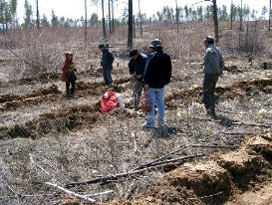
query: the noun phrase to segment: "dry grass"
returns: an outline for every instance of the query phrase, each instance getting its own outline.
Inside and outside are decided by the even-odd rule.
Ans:
[[[0,120],[1,128],[9,129],[17,125],[27,128],[32,126],[43,130],[30,138],[8,138],[0,140],[0,204],[61,204],[64,196],[43,183],[49,181],[63,185],[70,182],[129,171],[139,165],[156,158],[183,145],[200,143],[207,144],[235,146],[239,144],[247,133],[259,133],[268,129],[258,124],[271,124],[272,119],[271,106],[271,89],[265,85],[266,91],[263,87],[250,85],[243,90],[241,96],[235,97],[236,93],[232,90],[227,94],[219,94],[217,109],[220,121],[206,119],[204,107],[201,103],[200,92],[193,95],[178,95],[167,103],[166,115],[167,129],[163,134],[159,129],[146,130],[140,129],[144,119],[144,114],[130,115],[118,111],[111,115],[107,116],[96,115],[92,109],[88,110],[94,103],[98,101],[103,89],[99,90],[97,95],[90,91],[94,89],[88,82],[95,84],[100,88],[102,79],[87,73],[91,68],[98,69],[100,54],[97,49],[97,44],[102,40],[97,38],[98,31],[89,31],[89,39],[87,53],[83,43],[83,32],[79,29],[65,31],[61,30],[42,31],[36,40],[36,34],[32,32],[19,31],[15,34],[8,36],[9,45],[15,52],[26,60],[35,64],[38,68],[23,67],[21,62],[13,65],[16,59],[11,55],[5,55],[1,63],[11,76],[19,70],[22,74],[6,79],[4,70],[0,70],[1,82],[8,96],[18,93],[19,98],[18,103],[25,102],[22,106],[14,107],[8,112],[1,108],[1,114],[4,118]],[[144,28],[145,37],[135,39],[135,46],[141,50],[147,51],[150,40],[158,37],[162,40],[165,50],[173,57],[173,81],[166,89],[166,94],[174,93],[178,89],[191,87],[192,85],[200,87],[202,82],[201,63],[204,50],[202,41],[204,36],[210,34],[213,30],[210,24],[201,25],[197,24],[183,24],[179,27],[181,32],[177,35],[174,27],[168,26],[164,27],[152,26]],[[236,66],[239,72],[230,72],[220,79],[219,85],[230,86],[237,82],[261,78],[272,78],[271,70],[260,70],[262,63],[269,60],[270,51],[264,47],[265,56],[257,56],[251,68],[247,63],[247,59],[232,52],[226,52],[235,47],[237,38],[235,31],[231,32],[223,30],[220,45],[225,55],[227,67]],[[64,50],[72,50],[75,54],[75,61],[82,74],[81,84],[78,88],[78,99],[68,102],[62,99],[64,87],[57,77],[48,79],[55,85],[60,93],[45,95],[38,95],[33,98],[28,97],[30,93],[35,94],[39,88],[44,88],[46,81],[34,77],[44,72],[55,72],[60,75],[62,60],[61,56]],[[83,194],[88,194],[100,192],[107,190],[114,190],[113,194],[97,199],[106,201],[115,197],[127,197],[127,190],[134,190],[130,193],[137,193],[152,185],[156,179],[161,178],[164,172],[158,170],[143,175],[115,181],[111,183],[75,187],[73,191]],[[109,40],[112,49],[117,57],[114,69],[118,70],[114,75],[114,79],[125,79],[128,74],[126,41],[121,27]],[[174,157],[185,155],[205,153],[209,155],[215,152],[225,150],[197,148],[198,149],[185,149]],[[19,80],[26,75],[33,78],[28,86],[24,87],[25,93],[21,92]],[[125,96],[131,96],[131,85],[125,85],[121,93]],[[14,80],[14,85],[7,84],[9,80]],[[228,26],[223,24],[222,30]],[[39,65],[46,67],[44,71]],[[122,87],[126,83],[119,83]],[[25,195],[20,197],[14,194]],[[259,28],[259,33],[264,32]],[[2,108],[6,105],[1,103]]]

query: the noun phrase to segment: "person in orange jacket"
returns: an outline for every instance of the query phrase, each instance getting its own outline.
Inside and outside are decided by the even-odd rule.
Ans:
[[[66,95],[67,99],[73,98],[74,97],[75,87],[75,82],[77,78],[75,73],[76,71],[75,65],[73,62],[73,54],[70,52],[66,52],[64,53],[65,59],[65,61],[62,68],[62,79],[65,83],[66,81]],[[70,88],[70,84],[71,86],[71,91]]]

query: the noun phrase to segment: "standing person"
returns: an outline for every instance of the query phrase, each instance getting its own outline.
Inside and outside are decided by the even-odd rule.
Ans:
[[[129,53],[129,55],[131,58],[128,65],[130,74],[133,76],[134,80],[133,100],[133,102],[135,109],[138,109],[142,90],[144,88],[143,75],[147,58],[146,54],[140,53],[136,48]]]
[[[109,52],[108,45],[109,44],[100,44],[98,47],[102,53],[101,64],[103,71],[103,75],[105,83],[105,85],[110,86],[112,83],[113,82],[111,74],[113,68],[112,64],[114,60],[114,58],[111,52]]]
[[[211,116],[213,119],[217,119],[217,117],[215,111],[215,99],[214,95],[216,84],[218,80],[218,76],[221,76],[223,72],[224,66],[224,61],[221,54],[220,50],[215,46],[214,42],[214,38],[210,36],[209,36],[205,38],[204,43],[206,49],[203,61],[204,76],[203,85],[203,100],[205,107],[207,111],[207,115]]]
[[[169,84],[171,76],[172,68],[171,59],[169,55],[163,52],[163,48],[161,44],[160,40],[156,39],[151,42],[150,48],[153,52],[149,55],[144,72],[145,92],[147,92],[150,99],[151,107],[151,112],[149,112],[143,127],[151,128],[155,126],[155,104],[158,108],[158,113],[159,117],[158,126],[162,128],[164,127],[164,115],[165,111],[164,96],[164,89],[165,85]]]
[[[77,78],[75,73],[76,71],[75,65],[73,62],[73,54],[70,52],[66,52],[64,53],[65,59],[65,61],[62,68],[62,79],[65,83],[66,81],[66,98],[69,99],[74,97],[75,89],[75,84],[76,78]],[[71,91],[70,88],[70,84],[71,86]]]

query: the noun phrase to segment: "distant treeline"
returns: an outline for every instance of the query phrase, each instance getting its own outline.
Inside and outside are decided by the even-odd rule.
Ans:
[[[20,25],[17,15],[17,8],[18,0],[0,0],[0,27],[1,32],[6,32],[10,29],[15,28],[33,28],[33,29],[41,27],[82,27],[84,24],[84,16],[78,19],[74,19],[63,17],[58,17],[52,8],[51,17],[44,15],[40,18],[38,6],[38,0],[36,0],[36,7],[33,9],[32,5],[26,0],[24,3],[24,16],[23,23]],[[209,21],[212,17],[212,5],[204,7],[200,5],[198,6],[190,6],[186,5],[182,7],[174,8],[167,6],[150,17],[147,17],[147,14],[143,13],[135,15],[134,20],[135,23],[139,22],[141,16],[142,25],[156,22],[163,22],[168,24],[175,23],[177,19],[181,22],[189,22],[193,21],[204,22]],[[247,5],[243,6],[241,11],[241,7],[233,4],[230,9],[225,5],[217,8],[218,20],[221,21],[227,21],[231,20],[236,21],[240,20],[241,14],[244,20],[254,20],[258,18],[264,18],[269,9],[265,6],[264,6],[260,15],[254,8],[252,9]],[[117,19],[115,18],[110,21],[114,21],[114,25],[117,26],[121,24],[126,24],[128,20],[128,10],[124,9],[122,16]],[[93,13],[88,20],[88,27],[96,27],[102,24],[96,13]],[[99,1],[96,0],[97,6]],[[106,19],[106,24],[109,24]],[[118,3],[118,0],[114,1]]]

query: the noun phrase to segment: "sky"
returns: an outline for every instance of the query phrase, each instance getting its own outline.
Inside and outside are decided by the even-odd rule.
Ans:
[[[60,17],[62,16],[75,19],[84,16],[84,0],[39,0],[40,17],[45,14],[50,20],[52,8],[56,15]],[[175,0],[141,0],[141,7],[142,13],[146,13],[148,17],[151,16],[158,11],[162,11],[162,8],[165,6],[175,7]],[[269,0],[243,0],[243,4],[246,4],[258,11],[259,16],[261,14],[261,10],[263,6],[269,7]],[[191,5],[195,7],[202,5],[206,7],[208,5],[212,2],[205,2],[202,0],[178,0],[178,6]],[[124,9],[127,5],[128,0],[118,0],[118,3],[116,3],[115,12],[117,18],[122,14]],[[24,15],[24,4],[25,0],[18,0],[18,13],[19,21],[22,22]],[[88,18],[90,18],[91,14],[97,12],[97,7],[91,3],[91,0],[87,0]],[[217,0],[218,7],[223,5],[223,4],[229,7],[231,3],[231,0]],[[134,12],[137,13],[138,11],[138,0],[134,0]],[[33,8],[33,12],[36,5],[36,0],[28,0]],[[241,2],[241,0],[233,0],[233,3],[238,6]],[[100,16],[100,6],[98,15]],[[106,13],[107,15],[107,8]],[[107,0],[104,1],[107,2]]]

